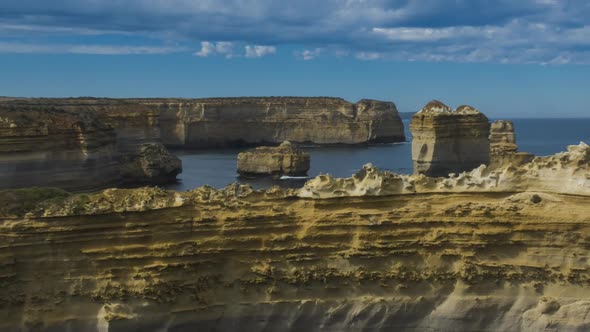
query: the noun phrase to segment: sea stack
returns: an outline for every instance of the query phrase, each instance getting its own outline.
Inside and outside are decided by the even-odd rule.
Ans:
[[[515,135],[514,126],[512,121],[502,120],[497,120],[491,124],[490,133],[490,144],[492,152],[496,151],[501,152],[517,152],[517,147]]]
[[[139,151],[127,154],[122,156],[121,169],[121,175],[124,182],[133,183],[138,183],[161,184],[174,182],[178,174],[182,173],[182,163],[180,159],[172,154],[160,143],[145,143],[138,147]]]
[[[527,152],[518,152],[518,146],[516,143],[515,131],[512,121],[502,120],[497,120],[491,124],[490,137],[490,162],[489,167],[492,169],[497,169],[503,167],[507,164],[510,164],[516,167],[526,164],[532,161],[536,157],[532,154]]]
[[[310,154],[303,152],[294,145],[287,141],[285,141],[277,147],[259,147],[239,154],[237,160],[237,170],[240,175],[245,176],[263,176],[265,175],[278,176],[286,175],[291,176],[305,176],[310,167]]]
[[[490,160],[490,143],[489,139],[490,125],[488,118],[476,109],[470,106],[464,105],[459,107],[454,111],[442,102],[433,100],[413,116],[410,125],[412,136],[412,156],[415,173],[431,176],[445,176],[451,173],[458,173],[471,170],[483,164],[488,164]]]

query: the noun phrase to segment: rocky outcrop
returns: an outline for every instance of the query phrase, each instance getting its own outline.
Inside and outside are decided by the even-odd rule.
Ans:
[[[139,146],[137,151],[125,154],[121,158],[121,174],[122,178],[125,182],[136,183],[149,183],[154,184],[163,183],[167,183],[175,181],[178,174],[182,173],[182,163],[179,158],[169,153],[167,149],[160,143],[144,143]]]
[[[72,190],[89,190],[113,185],[119,182],[118,155],[114,130],[102,122],[98,114],[90,109],[82,109],[74,111],[49,106],[45,107],[0,105],[0,188],[11,188],[39,186],[49,186],[65,188]]]
[[[490,129],[490,141],[491,149],[492,153],[516,152],[518,147],[517,147],[515,134],[513,122],[505,120],[497,120],[492,123]]]
[[[490,160],[489,167],[493,169],[502,167],[509,164],[511,165],[518,166],[531,162],[536,157],[532,154],[527,152],[518,152],[518,148],[516,141],[514,126],[511,121],[499,120],[492,123],[490,133]]]
[[[431,101],[420,111],[415,114],[411,120],[410,127],[412,134],[412,159],[414,163],[414,172],[431,176],[445,176],[451,173],[458,173],[476,168],[483,164],[488,164],[490,159],[490,152],[489,133],[490,125],[486,116],[477,110],[469,106],[461,106],[453,112],[448,106],[438,101]]]
[[[568,151],[545,157],[535,157],[532,161],[525,163],[507,163],[498,168],[491,168],[483,165],[471,171],[458,174],[451,174],[447,177],[432,178],[421,174],[415,175],[401,175],[390,172],[378,170],[371,165],[365,165],[361,171],[349,178],[338,179],[327,175],[321,175],[307,182],[299,193],[299,197],[320,198],[328,198],[352,196],[384,196],[406,194],[463,193],[473,193],[524,192],[522,191],[556,193],[575,195],[590,196],[590,146],[584,143],[577,145],[569,146]]]
[[[159,112],[137,103],[131,103],[123,100],[84,98],[50,99],[7,98],[0,98],[0,117],[8,128],[3,135],[8,145],[14,145],[16,150],[6,148],[0,152],[3,173],[10,181],[0,182],[0,188],[8,188],[38,186],[51,186],[74,190],[92,190],[114,185],[121,182],[160,183],[164,181],[172,181],[182,169],[180,160],[169,153],[160,141],[158,124]],[[62,134],[68,130],[70,134]],[[76,139],[79,143],[71,143]],[[64,151],[63,145],[68,145]]]
[[[331,181],[330,189],[340,194],[309,197],[303,191],[274,189],[254,192],[250,187],[233,185],[221,190],[205,187],[186,192],[173,192],[156,188],[112,189],[93,194],[70,194],[63,192],[25,189],[0,192],[0,313],[0,330],[119,331],[245,330],[250,331],[400,330],[429,331],[582,331],[589,325],[590,259],[587,248],[590,229],[589,146],[582,144],[558,155],[542,158],[499,175],[494,191],[492,175],[476,178],[475,173],[444,179],[429,179],[422,175],[412,175],[414,190],[393,191],[398,179],[368,169],[351,181]],[[573,195],[556,193],[557,181],[562,180]],[[506,187],[523,180],[526,185]],[[308,187],[319,188],[313,180]]]
[[[284,175],[293,176],[301,176],[306,175],[310,167],[310,155],[300,150],[290,142],[286,141],[275,147],[260,147],[244,152],[238,154],[237,161],[237,172],[243,176],[254,176],[265,175],[280,176]]]
[[[178,99],[156,99],[138,100],[143,104],[161,110],[160,124],[163,143],[169,146],[196,147],[194,148],[246,145],[278,144],[286,140],[293,142],[306,142],[320,144],[351,144],[405,141],[404,127],[395,105],[391,103],[372,100],[362,100],[354,104],[338,98],[317,97],[253,97],[246,98]]]

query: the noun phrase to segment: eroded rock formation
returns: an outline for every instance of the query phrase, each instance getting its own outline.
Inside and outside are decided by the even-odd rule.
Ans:
[[[139,145],[137,150],[121,155],[121,174],[123,181],[131,183],[149,183],[154,184],[171,182],[175,180],[178,174],[182,172],[182,163],[180,159],[172,154],[160,143],[146,143]]]
[[[414,172],[431,176],[445,176],[451,173],[458,173],[476,168],[483,164],[488,164],[490,159],[490,152],[489,133],[490,125],[486,116],[477,110],[469,106],[461,106],[453,112],[448,106],[438,101],[431,101],[420,111],[415,114],[411,120],[410,127],[412,134],[412,159],[414,163]]]
[[[517,148],[514,126],[512,121],[502,120],[497,120],[492,123],[490,129],[490,141],[491,149],[492,153],[505,152],[516,152],[518,147]]]
[[[458,174],[451,174],[447,177],[432,178],[421,174],[415,175],[401,175],[390,172],[378,170],[371,165],[365,165],[361,171],[350,178],[339,179],[326,175],[321,175],[307,182],[300,192],[299,197],[322,198],[329,198],[347,196],[383,196],[405,194],[461,193],[468,192],[490,193],[499,192],[543,192],[590,196],[590,146],[584,143],[577,145],[569,146],[568,151],[545,157],[536,157],[528,163],[505,163],[499,168],[492,168],[482,165],[471,171]]]
[[[292,143],[285,141],[277,147],[260,147],[244,152],[238,154],[237,159],[237,171],[240,175],[247,176],[268,175],[279,176],[283,175],[296,176],[306,175],[310,167],[310,155],[300,150]]]
[[[537,158],[528,164],[488,174],[485,165],[472,172],[447,178],[429,179],[422,175],[404,177],[367,168],[351,179],[314,179],[304,189],[253,191],[250,187],[233,185],[221,190],[205,187],[187,192],[175,192],[152,188],[107,190],[94,194],[69,194],[65,192],[25,189],[0,192],[0,267],[0,297],[0,330],[111,331],[146,330],[292,330],[539,331],[581,331],[590,324],[590,259],[587,248],[590,237],[590,147],[582,143],[556,156]]]
[[[500,168],[507,164],[511,164],[516,166],[523,165],[533,160],[535,156],[533,154],[526,152],[519,152],[516,142],[515,132],[513,123],[511,121],[499,120],[492,123],[490,133],[490,168]]]

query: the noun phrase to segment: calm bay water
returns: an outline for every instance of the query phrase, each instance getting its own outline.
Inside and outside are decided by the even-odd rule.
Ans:
[[[408,142],[395,144],[383,144],[368,146],[331,146],[327,147],[311,146],[305,146],[301,148],[311,154],[311,168],[308,174],[311,179],[321,173],[328,173],[336,177],[348,177],[357,171],[366,163],[371,163],[381,169],[408,174],[412,172],[411,150],[410,137],[408,127],[409,120],[404,120]],[[167,185],[166,188],[184,191],[192,189],[206,184],[220,189],[233,182],[249,184],[258,189],[278,185],[285,187],[300,187],[307,179],[274,180],[269,178],[251,179],[239,178],[236,173],[236,160],[237,154],[246,149],[226,149],[222,150],[180,150],[172,151],[183,160],[183,171],[177,183]],[[529,152],[539,156],[553,154],[565,150],[568,145],[577,144],[581,141],[590,143],[590,119],[513,119],[515,127],[519,150]]]

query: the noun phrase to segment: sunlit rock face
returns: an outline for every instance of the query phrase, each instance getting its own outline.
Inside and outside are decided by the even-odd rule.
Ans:
[[[483,165],[471,171],[457,174],[452,174],[447,177],[429,177],[422,174],[408,175],[379,170],[370,164],[365,165],[360,171],[349,178],[334,178],[329,175],[320,175],[308,181],[299,191],[299,197],[310,198],[333,198],[351,196],[383,196],[411,194],[464,193],[534,192],[542,192],[586,196],[590,196],[590,146],[582,142],[577,145],[568,146],[567,151],[544,157],[535,157],[526,163],[522,163],[518,160],[509,159],[499,167],[494,168]]]
[[[371,100],[362,100],[354,104],[338,98],[319,97],[315,98],[297,97],[252,97],[247,98],[179,99],[152,99],[140,100],[141,103],[160,110],[160,123],[162,139],[167,146],[198,147],[218,147],[244,145],[279,144],[284,141],[324,144],[357,144],[375,142],[399,142],[405,140],[404,127],[394,103]]]
[[[415,114],[411,120],[410,127],[412,134],[412,156],[415,173],[431,176],[445,176],[451,173],[457,173],[474,169],[483,164],[488,165],[490,158],[490,146],[489,137],[490,125],[487,117],[477,110],[469,106],[461,106],[453,111],[446,105],[438,101],[431,101],[420,111]]]
[[[516,152],[518,148],[516,142],[516,138],[515,133],[514,126],[512,121],[502,120],[497,120],[492,123],[490,129],[490,143],[492,152]]]
[[[515,130],[512,121],[498,120],[491,124],[490,135],[490,168],[500,168],[507,164],[518,166],[531,162],[536,157],[532,154],[527,152],[519,152],[516,140]]]
[[[237,172],[243,176],[262,176],[266,175],[279,176],[283,175],[294,176],[301,176],[306,175],[310,167],[310,155],[300,150],[292,143],[286,141],[277,147],[260,147],[244,152],[238,154],[237,161]]]
[[[19,107],[0,105],[0,188],[37,187],[51,186],[76,190],[86,190],[100,188],[116,184],[119,180],[118,156],[115,133],[111,127],[103,123],[97,113],[90,109],[81,109],[73,111],[56,108],[50,106],[44,107],[29,106]]]
[[[526,165],[490,172],[484,167],[449,178],[429,178],[423,175],[399,175],[366,167],[350,179],[332,179],[321,176],[308,182],[304,189],[254,191],[249,187],[235,184],[221,190],[204,187],[185,192],[166,191],[158,188],[110,189],[91,194],[72,194],[48,189],[0,191],[0,286],[1,331],[208,331],[345,331],[349,330],[422,331],[585,331],[590,323],[590,257],[587,249],[590,236],[590,147],[582,143],[554,156],[538,158]]]

